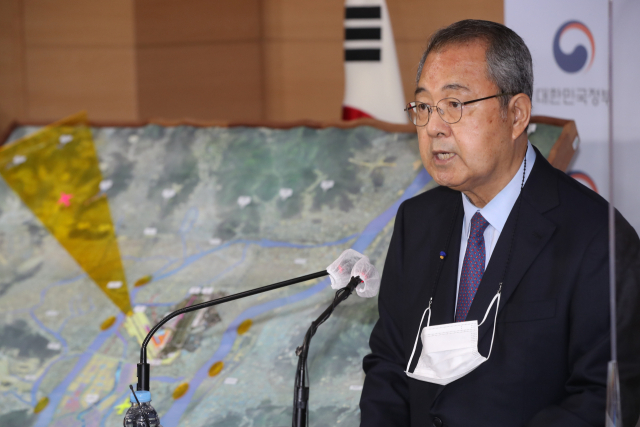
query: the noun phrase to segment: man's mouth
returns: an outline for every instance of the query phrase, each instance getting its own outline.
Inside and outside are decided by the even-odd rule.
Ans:
[[[456,155],[454,153],[446,152],[442,152],[440,153],[436,153],[435,156],[438,160],[443,160],[441,161],[447,160]]]

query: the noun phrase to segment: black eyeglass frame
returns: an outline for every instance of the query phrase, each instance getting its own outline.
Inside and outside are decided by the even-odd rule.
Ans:
[[[422,127],[426,126],[429,122],[431,117],[434,106],[425,103],[419,102],[414,101],[414,102],[408,103],[404,110],[409,117],[410,121],[417,127]],[[442,100],[450,99],[458,101],[461,105],[461,107],[470,104],[485,100],[502,96],[510,96],[517,95],[514,93],[502,93],[469,101],[463,102],[456,98],[450,97],[444,98],[436,103],[435,107],[438,111],[438,113],[444,122],[450,124],[454,124],[459,122],[462,118],[462,107],[461,110],[460,117],[457,121],[453,122],[449,122],[444,119],[437,106]],[[411,114],[410,110],[415,108],[418,104],[423,104],[428,107],[429,115],[427,120],[424,125],[419,125],[415,123],[411,120]],[[413,106],[410,105],[413,103]]]

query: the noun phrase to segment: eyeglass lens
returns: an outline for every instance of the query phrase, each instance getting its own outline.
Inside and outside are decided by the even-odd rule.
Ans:
[[[444,98],[437,103],[435,108],[440,116],[446,123],[453,124],[459,122],[462,116],[462,108],[463,104],[460,100],[453,98]],[[433,107],[424,103],[411,102],[407,106],[406,110],[412,123],[417,126],[425,126],[429,121]]]

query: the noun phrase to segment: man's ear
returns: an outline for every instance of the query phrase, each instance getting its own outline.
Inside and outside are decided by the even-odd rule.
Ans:
[[[512,114],[510,114],[512,121],[512,139],[515,140],[524,132],[530,120],[532,106],[530,98],[526,94],[520,93],[514,96],[513,96],[509,103],[509,109]]]

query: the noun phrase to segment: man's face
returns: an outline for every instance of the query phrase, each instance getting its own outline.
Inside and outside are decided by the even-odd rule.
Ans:
[[[463,106],[462,117],[460,121],[454,124],[445,123],[434,108],[427,126],[417,128],[421,156],[424,166],[437,183],[461,191],[480,194],[504,181],[504,176],[509,173],[515,155],[512,137],[512,128],[501,110],[500,98],[494,98]],[[477,41],[467,43],[451,45],[438,52],[431,52],[425,62],[416,93],[416,101],[435,106],[441,99],[449,97],[456,98],[463,102],[494,95],[499,93],[499,89],[487,76],[485,54],[485,44]]]

